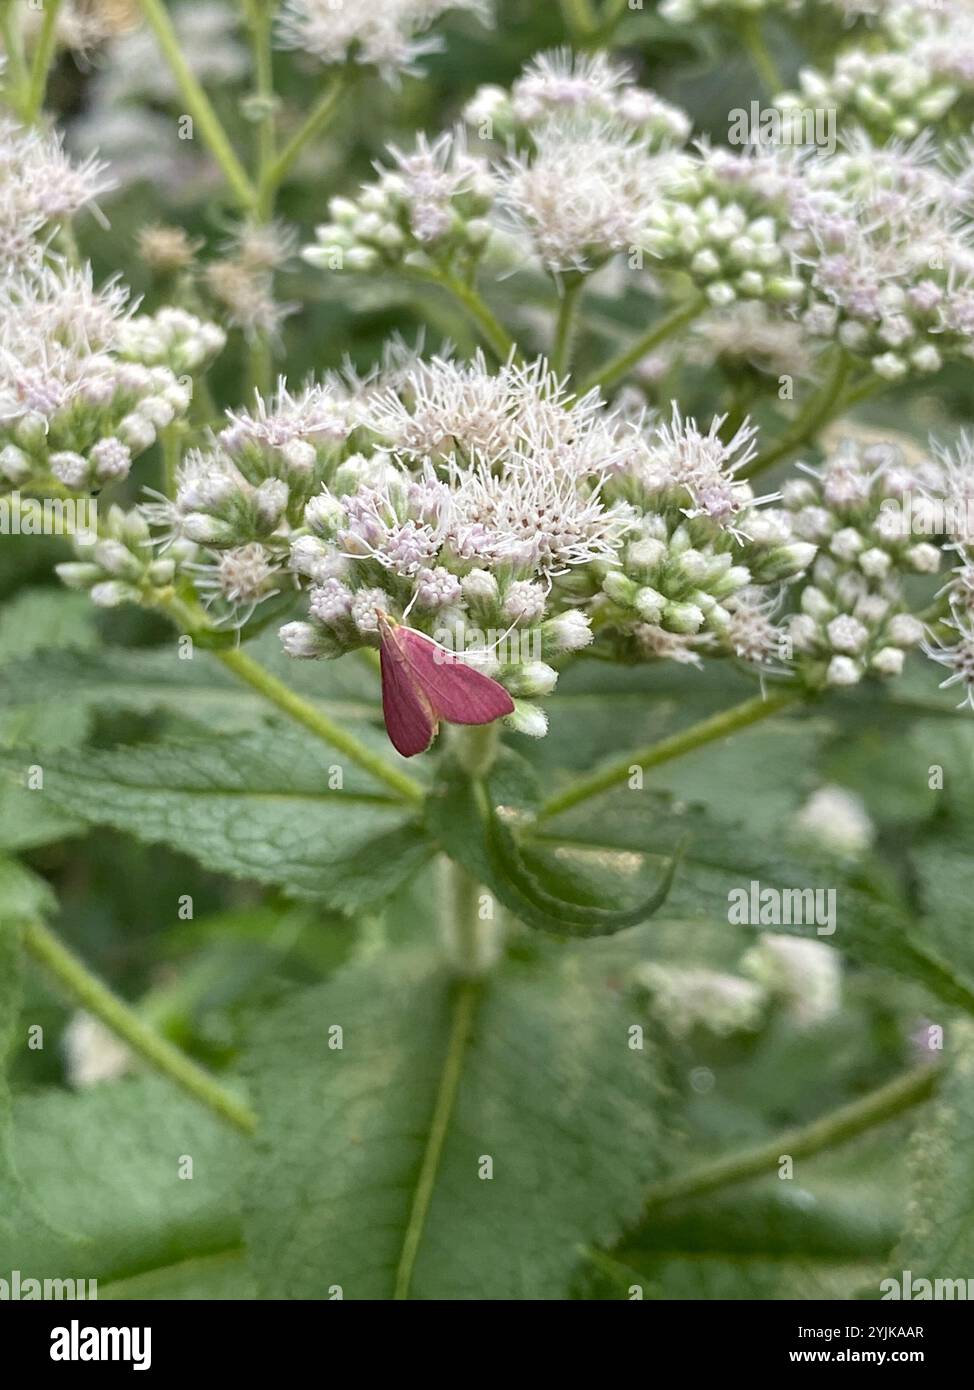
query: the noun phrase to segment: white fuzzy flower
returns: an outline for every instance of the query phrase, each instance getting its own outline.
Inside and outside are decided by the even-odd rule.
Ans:
[[[451,9],[471,11],[486,19],[490,11],[484,0],[371,0],[367,5],[355,0],[285,0],[279,22],[279,35],[283,46],[305,51],[327,64],[343,63],[353,58],[358,62],[375,66],[388,75],[415,70],[417,58],[436,50],[440,44],[425,33],[439,16]]]
[[[668,1032],[676,1038],[684,1038],[699,1026],[722,1038],[736,1032],[757,1031],[763,1018],[767,997],[765,989],[754,981],[700,967],[678,967],[651,962],[637,967],[634,973],[636,980],[651,994],[653,1011]]]
[[[825,943],[776,933],[767,933],[762,936],[760,943],[749,950],[741,960],[741,968],[774,996],[780,998],[787,1012],[800,1027],[810,1027],[834,1017],[841,1007],[841,957],[837,951]]]
[[[829,785],[820,788],[811,796],[795,817],[795,829],[803,836],[809,836],[828,851],[842,856],[855,857],[866,851],[873,841],[875,829],[862,801],[858,796],[842,787]]]
[[[668,156],[651,154],[630,129],[612,123],[562,119],[545,124],[535,131],[532,154],[512,156],[503,172],[501,200],[520,229],[528,236],[545,266],[553,273],[591,270],[616,253],[626,251],[637,244],[650,207],[660,195],[662,171]]]
[[[134,1061],[132,1053],[110,1030],[95,1017],[85,1012],[80,1012],[73,1015],[63,1035],[66,1073],[69,1083],[76,1088],[85,1089],[99,1083],[115,1080],[130,1070]]]

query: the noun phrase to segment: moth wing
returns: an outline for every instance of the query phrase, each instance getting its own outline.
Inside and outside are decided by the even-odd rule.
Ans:
[[[428,750],[437,731],[438,721],[430,700],[413,674],[408,663],[390,640],[384,640],[380,647],[380,663],[384,722],[391,742],[401,756],[410,757]]]
[[[400,628],[396,634],[406,663],[429,700],[435,715],[451,723],[474,725],[486,724],[513,712],[514,704],[507,690],[496,681],[472,667],[455,654],[445,651],[423,635],[407,628]]]

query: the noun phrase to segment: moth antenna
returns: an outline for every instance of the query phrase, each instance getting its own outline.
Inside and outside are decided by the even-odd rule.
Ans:
[[[484,647],[478,651],[464,653],[467,655],[487,655],[496,650],[499,645],[516,629],[517,625],[516,619],[501,636],[492,644]]]

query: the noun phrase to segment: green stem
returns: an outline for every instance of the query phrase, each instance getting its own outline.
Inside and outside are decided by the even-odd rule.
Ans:
[[[176,422],[162,429],[160,438],[163,466],[163,490],[168,497],[175,497],[177,490],[177,474],[181,458],[181,446],[183,427],[182,422]]]
[[[249,1135],[256,1130],[256,1117],[247,1104],[181,1051],[156,1033],[144,1020],[101,981],[42,923],[35,921],[26,926],[24,941],[29,953],[54,976],[69,995],[126,1043],[133,1051],[220,1117]]]
[[[422,785],[375,753],[337,723],[294,691],[238,647],[213,653],[232,673],[301,725],[345,755],[348,759],[397,793],[401,798],[417,806],[422,805],[425,794]]]
[[[0,0],[0,35],[8,63],[7,99],[12,107],[23,114],[23,106],[27,99],[29,76],[24,54],[23,33],[19,18],[15,17],[16,0]]]
[[[466,980],[457,986],[447,1050],[426,1145],[416,1186],[395,1281],[393,1298],[402,1301],[409,1297],[412,1277],[435,1187],[439,1167],[462,1074],[464,1060],[472,1030],[480,990],[475,983]]]
[[[199,127],[204,140],[223,171],[226,180],[237,199],[248,208],[254,208],[258,193],[234,151],[227,135],[202,86],[190,68],[183,54],[174,28],[163,0],[139,0],[143,12],[173,73],[190,115]]]
[[[462,977],[469,979],[482,978],[500,959],[504,924],[501,919],[482,915],[484,891],[478,881],[457,863],[443,856],[438,862],[437,898],[440,932],[451,966]],[[451,726],[447,731],[450,751],[469,774],[482,782],[492,766],[501,747],[500,730],[497,723],[479,726]],[[487,895],[494,912],[501,912],[492,895]]]
[[[607,363],[583,382],[578,391],[583,394],[597,386],[604,387],[612,386],[656,346],[693,320],[703,310],[707,301],[704,295],[695,295],[676,307],[669,315],[658,321],[628,348]]]
[[[805,1158],[848,1141],[879,1125],[883,1124],[932,1097],[939,1083],[939,1068],[926,1062],[866,1095],[806,1125],[785,1131],[770,1141],[717,1159],[654,1185],[646,1195],[645,1209],[652,1209],[670,1201],[695,1197],[774,1171],[784,1155],[794,1159]]]
[[[580,44],[593,35],[598,27],[595,14],[590,0],[559,0],[563,18],[570,37],[573,43]]]
[[[257,195],[255,213],[259,221],[269,221],[273,211],[275,184],[268,178],[275,161],[275,117],[271,35],[273,15],[271,6],[264,0],[245,0],[254,56],[255,82],[255,95],[262,108],[258,111],[256,146],[256,172]]]
[[[741,471],[741,477],[751,478],[766,470],[790,453],[813,440],[823,426],[844,406],[843,394],[849,370],[849,358],[838,348],[831,372],[818,391],[814,393],[798,417],[777,443]]]
[[[474,286],[447,271],[429,273],[429,278],[446,288],[464,308],[478,328],[490,348],[500,362],[506,362],[515,350],[515,343]]]
[[[33,59],[24,111],[25,120],[30,124],[35,121],[43,106],[46,94],[48,77],[56,47],[56,24],[62,0],[44,0],[42,23]]]
[[[749,53],[755,68],[765,86],[768,96],[772,97],[784,91],[784,86],[776,65],[766,43],[760,19],[752,14],[742,17],[740,29],[745,46]]]
[[[450,967],[461,979],[476,980],[487,974],[499,959],[502,935],[499,921],[481,918],[481,906],[484,891],[476,879],[454,861],[443,857],[437,861],[437,899],[440,933]]]
[[[629,7],[629,0],[606,0],[599,22],[598,35],[602,43],[608,43]]]
[[[646,770],[676,759],[705,745],[717,741],[779,712],[801,699],[803,693],[793,686],[765,696],[754,697],[695,724],[667,738],[634,752],[598,771],[576,781],[544,803],[537,812],[539,821],[559,814],[590,798],[628,781],[634,767]]]
[[[570,368],[576,313],[580,294],[585,283],[582,276],[565,280],[560,301],[551,361],[552,370],[559,377],[566,375]]]
[[[343,73],[335,78],[309,113],[303,124],[277,157],[267,171],[264,182],[272,189],[276,189],[282,182],[306,145],[326,128],[332,119],[348,86],[348,79]]]
[[[864,378],[849,388],[841,398],[836,414],[840,414],[886,387],[888,383],[872,373],[868,373]]]

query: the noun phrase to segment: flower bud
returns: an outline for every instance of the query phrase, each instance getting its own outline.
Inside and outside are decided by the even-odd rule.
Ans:
[[[504,722],[506,726],[514,732],[535,738],[540,738],[546,735],[548,728],[548,721],[547,716],[541,708],[533,704],[518,701],[512,714],[505,717]]]
[[[543,649],[547,655],[556,655],[581,650],[592,642],[594,636],[588,616],[580,610],[570,609],[545,622],[542,627]]]
[[[555,669],[543,662],[532,662],[509,668],[505,676],[504,683],[513,697],[538,697],[550,694],[557,684],[558,674]]]
[[[339,655],[341,650],[338,643],[313,624],[296,621],[284,625],[279,630],[279,636],[285,653],[292,658],[303,659],[318,659]]]

